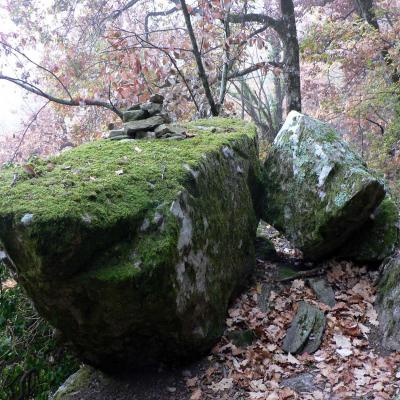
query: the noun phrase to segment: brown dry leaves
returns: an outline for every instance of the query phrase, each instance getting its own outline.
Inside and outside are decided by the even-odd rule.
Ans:
[[[377,315],[372,305],[375,299],[375,290],[372,283],[375,274],[346,262],[330,262],[327,271],[327,278],[335,291],[337,303],[335,307],[331,308],[317,301],[313,291],[301,280],[296,280],[271,292],[269,312],[263,314],[257,306],[257,301],[260,294],[260,282],[239,298],[229,311],[226,334],[213,350],[213,355],[209,357],[210,367],[201,375],[187,380],[187,386],[192,391],[191,400],[222,399],[282,400],[299,399],[309,400],[340,399],[369,399],[382,400],[391,399],[399,386],[400,375],[396,376],[397,365],[400,361],[400,353],[393,353],[387,356],[378,355],[379,343],[373,343],[371,331],[378,325]],[[313,355],[289,355],[282,352],[280,346],[301,299],[317,305],[326,313],[327,323],[321,348]],[[312,373],[314,377],[314,389],[310,392],[298,393],[291,389],[280,384],[283,379],[295,376],[304,372]],[[226,337],[230,331],[251,330],[256,334],[256,338],[251,345],[244,348],[237,347]]]

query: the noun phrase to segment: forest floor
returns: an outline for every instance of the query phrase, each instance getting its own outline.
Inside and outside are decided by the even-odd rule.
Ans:
[[[289,243],[268,226],[264,226],[264,231],[273,241],[279,256],[276,263],[258,258],[256,273],[245,292],[231,305],[226,322],[225,334],[208,356],[196,363],[181,369],[160,368],[156,371],[128,373],[124,376],[110,379],[99,374],[88,390],[76,394],[76,399],[129,400],[239,400],[250,399],[281,400],[302,399],[306,400],[339,399],[381,400],[392,399],[400,390],[400,353],[387,353],[380,347],[377,314],[373,307],[378,271],[343,261],[330,261],[320,265],[303,264],[300,253],[290,247]],[[324,310],[327,322],[322,343],[318,351],[313,354],[293,355],[284,353],[281,349],[282,341],[302,299]],[[336,305],[332,308],[318,301],[313,291],[307,284],[307,278],[278,280],[279,270],[288,266],[315,270],[320,267],[323,275],[335,291]]]

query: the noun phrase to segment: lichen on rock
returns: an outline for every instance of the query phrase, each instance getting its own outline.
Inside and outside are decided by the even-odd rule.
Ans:
[[[382,265],[382,275],[379,282],[377,291],[376,308],[378,313],[379,329],[381,336],[381,343],[384,348],[388,350],[400,351],[400,258],[399,256],[386,259]]]
[[[275,139],[273,147],[265,163],[266,200],[264,208],[263,219],[285,234],[303,253],[306,258],[319,259],[330,255],[346,241],[352,233],[364,223],[382,200],[385,194],[383,183],[370,172],[361,158],[357,156],[330,126],[305,115],[292,111]]]
[[[80,397],[80,393],[89,387],[91,383],[95,380],[106,382],[107,378],[100,372],[89,366],[82,366],[81,368],[69,377],[58,389],[53,395],[49,397],[49,400],[70,400],[75,399]]]
[[[106,370],[127,365],[138,367],[160,361],[176,363],[192,358],[208,350],[222,333],[228,303],[254,265],[254,242],[257,225],[257,193],[261,192],[259,177],[261,169],[258,159],[255,127],[236,120],[212,119],[190,123],[186,127],[192,138],[176,142],[148,140],[134,141],[99,141],[78,147],[51,159],[33,161],[35,176],[29,176],[18,168],[4,169],[0,174],[0,238],[16,266],[19,280],[33,300],[39,312],[73,342],[82,358],[90,364]],[[196,129],[196,125],[218,127],[218,133]],[[16,173],[19,177],[15,185],[11,185]]]

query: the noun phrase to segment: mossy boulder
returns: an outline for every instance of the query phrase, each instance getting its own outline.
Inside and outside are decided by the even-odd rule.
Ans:
[[[393,254],[399,242],[399,216],[397,207],[395,203],[390,197],[386,197],[380,205],[370,217],[368,221],[362,226],[360,230],[355,233],[344,247],[340,249],[338,253],[339,257],[360,263],[375,264],[379,264],[385,259]]]
[[[261,190],[259,177],[261,169],[258,159],[255,127],[236,120],[212,119],[190,124],[186,127],[192,138],[177,142],[148,140],[100,141],[80,146],[47,161],[37,159],[30,164],[35,174],[27,174],[22,169],[8,168],[0,172],[0,238],[16,266],[19,281],[34,301],[38,311],[74,343],[82,359],[92,365],[108,370],[128,365],[136,367],[161,361],[177,363],[194,357],[208,350],[223,332],[225,315],[228,303],[255,264],[254,243],[258,219],[255,212],[257,199]],[[218,133],[211,133],[216,125]]]
[[[376,306],[378,314],[379,328],[381,334],[380,338],[380,342],[385,349],[390,350],[400,351],[400,256],[388,258],[382,265],[382,276],[379,282],[377,292]]]
[[[370,172],[361,158],[355,154],[334,130],[331,126],[305,115],[292,111],[275,139],[273,147],[265,162],[265,180],[267,189],[263,219],[285,234],[294,245],[301,250],[306,258],[319,259],[332,255],[350,236],[354,232],[367,221],[370,215],[381,202],[385,194],[383,183]]]

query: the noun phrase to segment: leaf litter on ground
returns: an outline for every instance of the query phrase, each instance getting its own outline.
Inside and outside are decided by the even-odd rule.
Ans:
[[[325,263],[325,278],[335,292],[336,305],[332,308],[318,300],[315,294],[302,278],[287,283],[271,282],[277,267],[276,263],[258,260],[257,281],[232,304],[227,317],[225,335],[214,348],[209,358],[210,368],[186,382],[192,393],[190,400],[239,399],[287,400],[296,399],[312,400],[359,399],[370,399],[381,400],[392,399],[399,389],[400,383],[400,352],[388,354],[379,347],[379,340],[374,340],[372,333],[378,325],[377,314],[373,306],[376,290],[374,286],[378,273],[345,261],[330,261]],[[316,306],[325,313],[327,322],[321,346],[314,354],[293,355],[284,353],[281,348],[283,340],[301,301],[305,301]],[[280,254],[294,261],[300,252],[293,251],[285,240],[275,235],[273,241]],[[248,332],[253,331],[255,339],[251,343],[241,346],[233,344],[231,332]],[[303,374],[314,377],[310,385],[299,389],[285,386],[287,378],[299,377],[300,382]],[[263,312],[259,307],[260,290],[266,283],[274,286],[269,295],[267,311]]]

